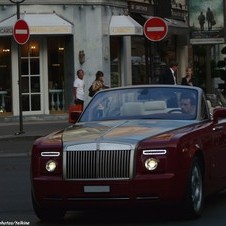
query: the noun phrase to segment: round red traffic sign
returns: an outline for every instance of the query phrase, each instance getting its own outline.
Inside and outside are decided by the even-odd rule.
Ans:
[[[160,40],[164,39],[168,32],[168,26],[164,19],[163,19],[159,17],[151,17],[145,22],[144,27],[144,33],[147,38],[152,41],[162,41]]]
[[[21,44],[25,44],[28,40],[30,36],[29,26],[28,25],[26,21],[21,19],[17,20],[14,26],[13,30],[13,34],[14,38],[17,43],[23,45]]]

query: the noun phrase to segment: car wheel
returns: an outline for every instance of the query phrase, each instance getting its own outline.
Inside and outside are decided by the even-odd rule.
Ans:
[[[193,161],[189,177],[188,186],[186,197],[185,206],[185,214],[189,217],[195,217],[195,218],[200,216],[203,208],[204,195],[203,190],[203,177],[201,168],[201,164],[197,157]]]
[[[34,211],[38,218],[43,221],[56,221],[61,219],[65,216],[66,212],[66,211],[62,209],[46,208],[40,207],[40,205],[36,202],[33,193],[32,195],[32,203]]]

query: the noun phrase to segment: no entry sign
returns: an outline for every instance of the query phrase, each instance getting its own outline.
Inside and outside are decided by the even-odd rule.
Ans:
[[[145,22],[144,27],[144,33],[147,38],[152,41],[162,41],[160,40],[164,39],[168,32],[168,26],[166,22],[162,18],[158,17],[151,17]]]
[[[13,34],[14,38],[17,43],[23,45],[21,44],[25,44],[28,40],[30,36],[29,26],[28,25],[26,21],[21,19],[17,20],[14,26],[13,30]]]

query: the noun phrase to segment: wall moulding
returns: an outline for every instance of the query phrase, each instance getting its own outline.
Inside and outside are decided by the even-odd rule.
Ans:
[[[102,5],[121,6],[123,6],[127,5],[127,0],[81,0],[63,0],[65,1],[59,0],[25,0],[22,4],[28,5],[30,4],[47,5],[51,5],[56,4],[63,5],[69,4],[71,5],[75,4],[91,5],[89,4]],[[7,0],[1,0],[0,5],[9,5],[14,4]]]

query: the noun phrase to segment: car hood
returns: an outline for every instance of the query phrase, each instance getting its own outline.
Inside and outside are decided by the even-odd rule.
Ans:
[[[78,123],[67,128],[63,133],[63,140],[64,144],[68,142],[71,143],[87,143],[94,142],[127,143],[133,145],[142,140],[149,137],[153,137],[160,134],[177,129],[178,129],[191,124],[195,122],[190,121],[158,120],[125,120],[123,121],[122,120],[118,121],[91,122],[83,123]]]

